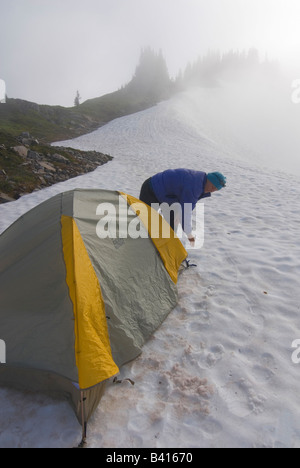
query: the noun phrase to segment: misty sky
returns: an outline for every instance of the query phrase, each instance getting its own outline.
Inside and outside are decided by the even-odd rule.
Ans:
[[[114,91],[129,81],[134,73],[142,47],[150,46],[157,51],[162,50],[171,76],[176,76],[180,68],[184,69],[187,63],[195,60],[209,49],[221,50],[257,48],[263,58],[267,51],[269,58],[279,58],[282,62],[297,65],[298,56],[300,62],[300,0],[0,0],[0,79],[5,80],[8,97],[20,98],[44,104],[72,106],[78,88],[83,100]]]

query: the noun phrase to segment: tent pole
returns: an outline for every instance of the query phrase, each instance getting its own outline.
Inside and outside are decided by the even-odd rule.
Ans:
[[[82,440],[79,445],[78,447],[82,448],[86,445],[87,441],[86,442],[87,434],[87,423],[85,413],[85,401],[86,399],[84,395],[84,391],[81,391],[80,394],[81,413],[82,427]]]

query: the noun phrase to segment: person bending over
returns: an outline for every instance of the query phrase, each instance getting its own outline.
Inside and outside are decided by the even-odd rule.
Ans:
[[[198,201],[205,198],[210,197],[213,192],[221,190],[226,184],[226,178],[222,173],[218,172],[206,173],[206,172],[187,169],[170,169],[152,176],[143,183],[140,193],[140,200],[150,206],[155,204],[155,206],[164,204],[169,207],[175,204],[179,204],[181,208],[181,220],[182,227],[188,238],[191,244],[196,241],[192,233],[192,213]],[[178,224],[173,209],[169,213],[169,222],[172,229],[176,230]]]

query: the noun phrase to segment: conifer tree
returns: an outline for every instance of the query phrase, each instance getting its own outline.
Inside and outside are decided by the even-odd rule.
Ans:
[[[74,100],[74,106],[79,106],[80,104],[81,97],[78,90],[77,91],[76,96]]]

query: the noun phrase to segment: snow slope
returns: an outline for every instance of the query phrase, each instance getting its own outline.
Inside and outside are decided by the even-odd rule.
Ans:
[[[94,132],[67,143],[75,148],[97,150],[111,154],[116,159],[94,172],[24,197],[16,202],[0,206],[0,232],[29,209],[57,193],[76,187],[93,187],[121,190],[138,197],[141,183],[154,173],[168,168],[185,167],[207,171],[218,170],[227,175],[228,187],[205,201],[205,241],[202,250],[191,252],[191,257],[198,264],[197,268],[185,271],[179,279],[179,304],[145,347],[141,356],[121,369],[119,379],[131,378],[135,383],[133,387],[128,381],[118,384],[109,383],[102,401],[88,427],[89,447],[178,447],[300,447],[300,429],[297,417],[300,402],[299,389],[300,366],[292,362],[292,342],[300,337],[299,315],[300,311],[300,180],[295,176],[273,169],[264,169],[253,164],[253,152],[246,141],[235,140],[233,133],[221,131],[222,126],[214,118],[213,106],[208,109],[208,95],[192,90],[148,110],[116,120]],[[80,441],[81,429],[67,403],[54,401],[42,395],[34,395],[0,388],[0,447],[72,447]]]

